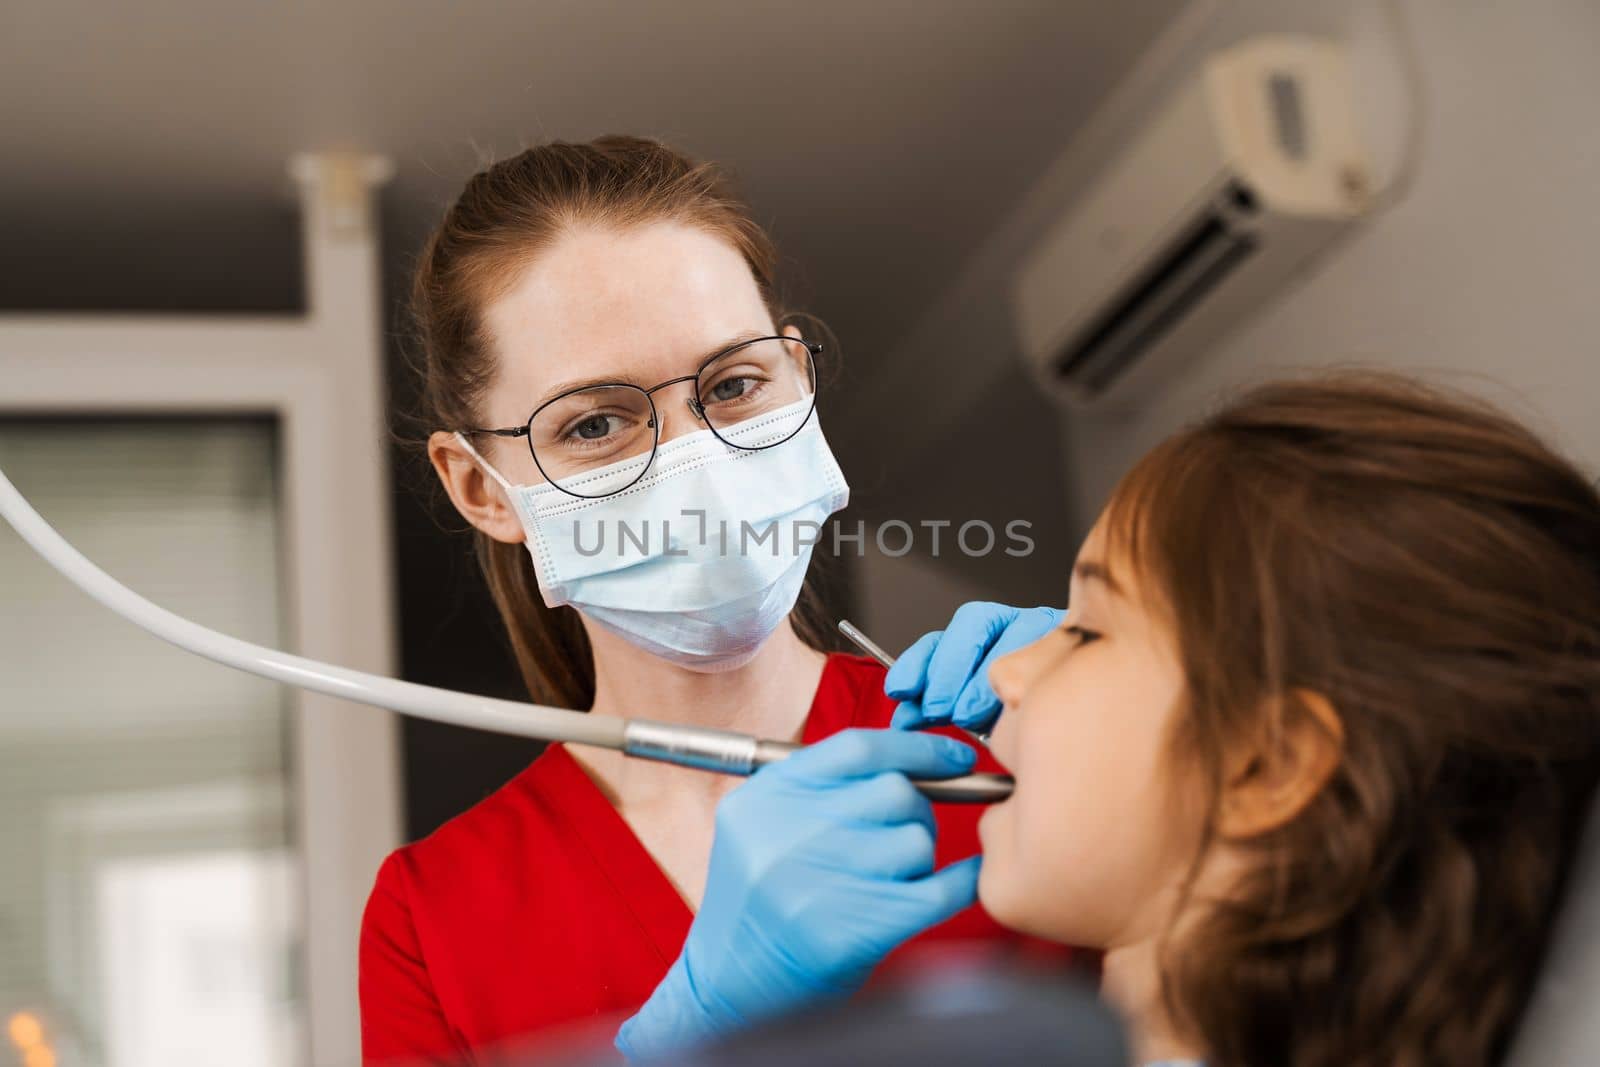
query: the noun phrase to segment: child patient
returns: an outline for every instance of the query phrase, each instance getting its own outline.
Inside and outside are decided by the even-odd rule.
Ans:
[[[1125,478],[1082,547],[1071,581],[1070,609],[1060,630],[996,662],[988,676],[1004,704],[993,747],[1018,778],[1013,798],[984,815],[981,901],[1001,923],[1065,943],[1103,947],[1105,992],[1127,1015],[1142,1062],[1199,1061],[1218,1067],[1478,1067],[1501,1059],[1529,993],[1600,771],[1600,498],[1586,479],[1526,430],[1489,408],[1390,376],[1349,376],[1263,387],[1156,449]]]

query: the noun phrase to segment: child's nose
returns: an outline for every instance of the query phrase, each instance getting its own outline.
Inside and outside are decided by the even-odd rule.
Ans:
[[[988,672],[990,685],[1004,706],[1013,706],[1019,702],[1023,685],[1022,676],[1022,665],[1017,662],[1024,652],[1021,650],[1007,654],[993,662]]]
[[[1027,689],[1046,667],[1049,661],[1048,645],[1051,635],[1047,633],[1043,638],[997,659],[991,666],[988,673],[990,685],[1005,707],[1013,707],[1021,703]]]

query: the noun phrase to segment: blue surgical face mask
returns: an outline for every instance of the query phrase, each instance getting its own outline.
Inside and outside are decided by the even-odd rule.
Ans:
[[[463,436],[459,439],[506,492],[520,519],[546,605],[573,605],[591,621],[657,656],[699,671],[728,670],[748,662],[793,609],[826,520],[848,502],[848,487],[813,412],[795,436],[759,451],[732,447],[706,429],[661,444],[645,476],[613,496],[578,498],[548,483],[513,485],[477,454]],[[809,401],[719,430],[734,443],[756,442],[782,419],[805,418]],[[588,486],[603,486],[612,470],[608,467],[584,476]],[[636,460],[615,465],[618,476],[632,478]]]

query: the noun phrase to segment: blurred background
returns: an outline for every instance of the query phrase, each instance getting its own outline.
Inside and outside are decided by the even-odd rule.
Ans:
[[[1305,367],[1350,363],[1418,369],[1508,403],[1587,464],[1600,467],[1599,336],[1600,10],[1589,0],[1188,0],[811,3],[248,3],[175,0],[138,6],[13,0],[0,8],[0,468],[88,556],[156,601],[229,633],[436,685],[515,698],[520,683],[459,523],[438,507],[402,417],[416,400],[404,296],[413,256],[469,175],[533,143],[620,132],[650,135],[727,166],[780,246],[788,302],[822,317],[837,338],[819,410],[851,485],[867,548],[829,561],[832,604],[895,651],[972,599],[1061,604],[1076,544],[1116,478],[1147,447],[1238,383]],[[2,529],[0,548],[0,1063],[118,1065],[211,1061],[224,1038],[239,1064],[355,1061],[354,929],[378,859],[487,795],[537,753],[532,744],[323,703],[176,653],[93,606]],[[1297,207],[1219,168],[1171,125],[1220,49],[1285,32],[1338,46],[1356,139],[1334,211]],[[1341,104],[1289,85],[1264,118],[1293,157],[1298,129]],[[1031,555],[954,551],[956,527],[1026,521]],[[951,522],[937,556],[924,535],[903,555],[883,524]],[[1096,396],[1066,380],[1074,358],[1127,375]],[[1230,226],[1250,235],[1199,259]]]

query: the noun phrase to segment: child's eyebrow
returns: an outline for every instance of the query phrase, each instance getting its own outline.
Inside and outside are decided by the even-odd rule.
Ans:
[[[1097,580],[1104,584],[1108,590],[1114,594],[1121,594],[1121,589],[1104,564],[1093,560],[1085,560],[1077,563],[1074,569],[1075,575],[1081,579],[1092,579]]]

